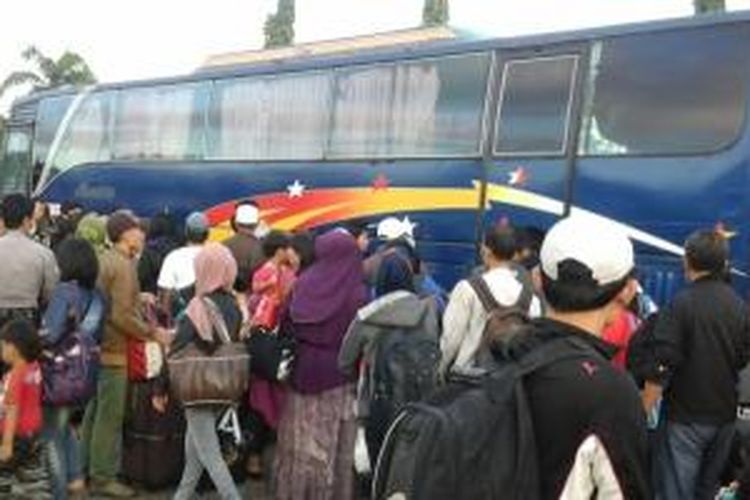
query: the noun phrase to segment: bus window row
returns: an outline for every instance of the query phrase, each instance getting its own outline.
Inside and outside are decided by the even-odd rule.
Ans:
[[[52,164],[56,172],[80,163],[115,160],[300,160],[480,156],[491,61],[490,53],[475,53],[437,58],[315,71],[98,91],[86,96],[69,123]],[[714,151],[734,141],[744,125],[750,61],[750,28],[746,23],[612,38],[592,43],[583,53],[516,57],[507,52],[498,57],[499,108],[491,113],[495,121],[494,154],[514,156],[564,156],[574,114],[572,106],[577,81],[583,86],[579,151],[583,155],[613,155],[694,154]]]

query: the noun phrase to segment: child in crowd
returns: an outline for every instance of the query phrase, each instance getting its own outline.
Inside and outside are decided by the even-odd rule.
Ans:
[[[263,241],[263,252],[267,261],[254,274],[252,278],[252,294],[249,307],[253,325],[273,329],[278,325],[278,314],[281,306],[286,299],[294,282],[295,274],[289,262],[289,255],[288,250],[291,244],[290,238],[286,233],[279,231],[271,231]]]
[[[271,231],[264,239],[262,245],[264,256],[267,260],[252,276],[252,294],[249,307],[253,327],[260,327],[274,331],[279,325],[280,315],[295,280],[295,273],[289,258],[292,239],[285,233],[280,231]],[[273,439],[277,428],[284,402],[285,389],[273,381],[265,380],[259,377],[254,379],[251,385],[249,401],[251,409],[250,416],[252,438],[249,443],[250,453],[247,464],[247,471],[253,478],[263,476],[262,452]]]
[[[37,333],[31,324],[24,320],[10,322],[3,330],[0,340],[2,359],[10,368],[3,381],[2,397],[0,395],[0,428],[2,432],[2,441],[0,447],[0,498],[12,497],[41,499],[52,498],[49,477],[44,452],[44,447],[39,437],[42,427],[42,375],[37,359],[40,353],[40,341]]]

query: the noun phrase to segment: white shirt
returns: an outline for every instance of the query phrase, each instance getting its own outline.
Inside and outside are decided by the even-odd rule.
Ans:
[[[163,263],[158,280],[158,287],[167,290],[182,290],[195,284],[195,278],[194,261],[196,256],[201,252],[203,246],[187,246],[172,251],[168,254]]]
[[[441,373],[445,373],[450,368],[468,368],[474,366],[476,354],[481,344],[487,320],[487,314],[480,300],[467,280],[463,280],[457,284],[452,293],[443,318],[443,335],[441,339],[442,358],[441,363]],[[498,303],[504,306],[511,306],[517,303],[523,290],[523,285],[516,275],[516,271],[510,268],[500,267],[487,272],[482,276]],[[532,300],[528,312],[530,317],[539,317],[541,313],[541,304],[536,295]]]

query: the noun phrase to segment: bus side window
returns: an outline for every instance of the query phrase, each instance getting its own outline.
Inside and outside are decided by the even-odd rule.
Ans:
[[[475,53],[391,64],[346,68],[336,72],[335,108],[331,133],[330,156],[340,158],[352,158],[472,156],[478,155],[490,59],[489,53]]]
[[[288,74],[219,80],[215,83],[209,122],[209,155],[210,159],[233,160],[321,160],[324,156],[324,149],[327,142],[333,80],[331,71],[320,71],[302,75]]]
[[[203,133],[208,94],[208,83],[191,83],[176,85],[128,89],[118,92],[113,145],[113,158],[117,160],[173,160],[202,159],[204,155],[203,146]]]
[[[726,146],[737,138],[744,124],[750,61],[750,30],[747,23],[625,36],[597,42],[592,46],[590,70],[584,96],[583,121],[579,148],[582,155],[611,155],[694,154],[712,152]]]
[[[503,155],[564,155],[568,134],[574,84],[578,63],[578,55],[563,55],[561,56],[550,56],[521,60],[510,60],[505,63],[502,80],[495,146],[496,153]]]

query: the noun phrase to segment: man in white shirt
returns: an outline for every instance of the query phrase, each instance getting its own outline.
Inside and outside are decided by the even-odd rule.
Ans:
[[[207,218],[203,213],[195,212],[188,216],[185,223],[186,246],[177,249],[168,254],[163,263],[158,280],[162,307],[166,310],[176,313],[189,301],[195,281],[194,259],[200,252],[209,235],[210,226]]]
[[[457,284],[452,293],[443,318],[443,335],[441,339],[442,358],[440,368],[441,375],[452,369],[466,369],[475,366],[477,354],[482,344],[484,331],[488,316],[482,303],[468,280],[463,280]],[[517,305],[524,294],[524,289],[532,287],[530,276],[527,271],[512,261],[518,248],[513,228],[508,225],[491,229],[486,235],[482,247],[482,259],[487,270],[481,276],[499,305],[509,307]],[[529,317],[537,317],[541,315],[541,303],[535,295],[530,302],[528,311]]]

